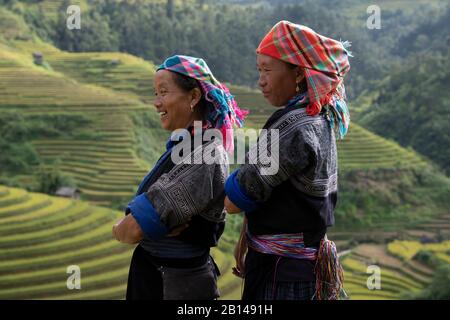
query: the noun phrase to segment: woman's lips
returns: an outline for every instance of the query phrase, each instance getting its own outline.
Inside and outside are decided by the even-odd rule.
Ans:
[[[167,111],[158,111],[158,115],[159,114],[161,119],[166,117],[167,115]]]

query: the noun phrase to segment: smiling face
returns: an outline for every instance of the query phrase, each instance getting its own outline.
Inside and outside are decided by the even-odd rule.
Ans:
[[[304,72],[300,67],[289,64],[277,59],[261,54],[257,54],[257,67],[259,74],[258,84],[264,96],[269,102],[272,105],[278,107],[286,105],[288,101],[296,95],[296,91],[297,83],[301,83],[304,77]]]
[[[179,86],[175,80],[175,75],[171,71],[163,70],[157,71],[154,79],[155,95],[155,99],[154,104],[160,116],[161,123],[163,128],[170,131],[182,128],[186,128],[195,120],[199,117],[199,110],[196,108],[201,97],[201,91],[197,88],[190,90],[185,90]],[[194,110],[192,112],[192,106]]]

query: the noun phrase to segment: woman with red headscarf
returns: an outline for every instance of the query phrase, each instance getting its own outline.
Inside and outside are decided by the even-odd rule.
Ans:
[[[228,213],[245,212],[244,224],[235,255],[237,261],[236,274],[245,278],[243,299],[261,300],[282,299],[298,300],[307,299],[338,299],[342,286],[343,277],[334,243],[326,239],[327,227],[334,225],[334,212],[337,199],[337,162],[336,137],[343,138],[347,132],[350,119],[345,100],[343,78],[349,70],[347,44],[321,35],[307,27],[282,20],[275,25],[263,39],[257,49],[257,65],[259,73],[259,85],[265,97],[273,106],[278,108],[266,122],[263,129],[278,130],[279,141],[270,141],[271,149],[277,143],[279,152],[279,170],[273,174],[262,174],[264,166],[260,160],[244,164],[227,179],[225,187],[225,207]],[[268,132],[264,139],[259,137],[255,150],[261,151],[269,137]]]

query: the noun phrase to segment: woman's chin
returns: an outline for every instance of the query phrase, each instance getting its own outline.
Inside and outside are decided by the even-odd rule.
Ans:
[[[162,128],[165,130],[166,130],[170,131],[171,129],[170,123],[164,119],[162,119],[160,120]]]
[[[265,97],[266,101],[272,106],[276,108],[283,106],[283,104],[280,104],[279,101],[274,101],[276,100],[269,98],[271,97]]]

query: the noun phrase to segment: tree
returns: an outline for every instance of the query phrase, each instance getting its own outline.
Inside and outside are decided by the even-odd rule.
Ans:
[[[440,265],[437,269],[430,285],[418,295],[417,299],[442,300],[446,300],[450,299],[450,265]]]
[[[174,6],[174,1],[172,0],[167,0],[167,16],[170,20],[171,19],[173,18]]]

